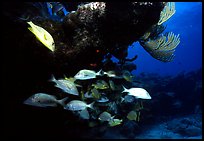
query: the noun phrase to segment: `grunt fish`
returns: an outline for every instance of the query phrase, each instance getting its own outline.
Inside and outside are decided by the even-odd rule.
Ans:
[[[90,117],[89,113],[87,109],[85,109],[80,111],[79,110],[79,114],[80,118],[85,119],[89,119]]]
[[[44,93],[37,93],[33,95],[26,100],[25,99],[24,104],[35,106],[40,107],[56,107],[58,103],[59,104],[63,106],[65,105],[64,103],[68,98],[66,97],[60,100],[57,100],[55,96]]]
[[[53,74],[52,77],[50,81],[55,82],[56,83],[55,87],[57,87],[61,89],[65,92],[73,95],[79,95],[79,93],[75,85],[72,81],[62,79],[60,80],[56,80],[56,79]]]
[[[106,112],[101,113],[98,118],[100,121],[108,121],[113,120],[115,116],[111,116],[111,114],[105,111]]]
[[[80,80],[84,80],[93,79],[97,77],[95,76],[100,76],[101,74],[102,69],[101,71],[100,69],[100,71],[96,73],[96,72],[92,70],[88,70],[84,69],[82,70],[80,70],[74,77],[75,79]]]
[[[123,89],[122,93],[127,92],[128,94],[129,95],[134,96],[139,99],[151,99],[151,97],[147,91],[145,89],[141,88],[133,88],[127,89],[123,86],[124,91]]]
[[[78,100],[73,100],[68,103],[67,104],[64,108],[64,109],[74,111],[85,110],[83,109],[89,108],[94,109],[93,105],[94,105],[95,102],[93,102],[90,104],[86,104],[85,102]]]

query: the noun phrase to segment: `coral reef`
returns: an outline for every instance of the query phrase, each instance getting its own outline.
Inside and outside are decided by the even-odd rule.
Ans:
[[[126,3],[122,2],[108,2],[74,3],[73,4],[72,11],[68,14],[64,16],[63,21],[52,20],[50,17],[45,3],[41,2],[36,3],[28,2],[15,4],[20,6],[18,8],[14,8],[14,4],[5,3],[3,7],[5,18],[17,26],[23,26],[25,30],[28,25],[26,25],[26,21],[31,21],[39,26],[41,26],[51,34],[56,42],[56,49],[53,55],[46,52],[44,52],[45,57],[53,58],[49,65],[57,65],[58,70],[62,73],[68,73],[72,74],[78,70],[85,68],[90,69],[100,69],[102,65],[103,56],[109,53],[123,62],[126,61],[127,53],[127,49],[133,42],[138,41],[141,36],[145,34],[146,31],[154,25],[158,23],[160,17],[160,13],[166,4],[162,2],[157,3],[151,2],[130,2]],[[19,33],[26,36],[25,44],[29,44],[28,41],[32,40],[34,45],[30,44],[29,46],[42,46],[39,44],[34,43],[33,39],[28,39],[32,36],[27,31],[23,31]],[[72,3],[64,2],[63,4],[69,8]],[[76,65],[80,62],[81,65]]]

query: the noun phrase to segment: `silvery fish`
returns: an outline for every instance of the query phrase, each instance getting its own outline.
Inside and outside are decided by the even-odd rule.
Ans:
[[[109,77],[120,79],[124,78],[121,76],[117,76],[115,72],[116,71],[106,71],[108,72],[103,72],[103,74],[107,75]]]
[[[132,103],[135,99],[136,98],[130,95],[126,95],[124,98],[122,97],[121,96],[122,100],[121,102],[130,103]]]
[[[26,100],[25,99],[24,104],[35,106],[40,107],[56,107],[58,103],[59,104],[63,106],[65,105],[64,103],[68,98],[66,97],[60,100],[57,100],[55,96],[44,93],[37,93],[33,95]]]
[[[116,75],[114,71],[108,71],[103,73],[105,74],[109,77],[116,77]]]
[[[96,73],[96,72],[92,70],[82,69],[84,70],[80,70],[74,77],[75,79],[80,80],[84,80],[93,79],[97,77],[95,76],[100,76],[101,74],[102,69],[101,71],[100,69],[100,71]]]
[[[80,111],[79,110],[79,114],[80,118],[85,119],[89,119],[90,117],[89,113],[87,109],[85,109]]]
[[[98,118],[100,121],[109,121],[113,120],[115,116],[111,116],[111,114],[105,111],[106,112],[101,113]]]
[[[115,91],[116,89],[114,82],[111,80],[109,80],[109,83],[111,90]]]
[[[50,81],[54,82],[57,84],[55,86],[63,90],[64,92],[75,95],[79,95],[79,93],[75,85],[72,81],[64,80],[65,79],[57,80],[55,78],[53,74],[52,77]]]
[[[84,95],[85,98],[94,98],[93,95],[88,92],[87,91]]]
[[[110,100],[106,97],[102,97],[96,101],[101,103],[105,102],[108,102]]]
[[[123,90],[124,89],[122,93],[125,92],[127,92],[129,96],[130,95],[137,97],[135,98],[142,99],[151,99],[151,97],[147,91],[145,89],[141,88],[132,88],[128,89],[123,86]]]
[[[67,104],[64,108],[64,109],[72,111],[76,111],[83,110],[87,108],[95,109],[94,108],[93,106],[95,102],[93,102],[90,104],[86,104],[85,102],[78,100],[73,100],[68,103]]]

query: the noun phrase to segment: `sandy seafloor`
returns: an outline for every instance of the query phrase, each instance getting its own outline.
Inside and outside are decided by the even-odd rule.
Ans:
[[[164,121],[156,123],[152,125],[146,125],[145,128],[141,129],[144,130],[139,134],[135,134],[135,136],[129,137],[126,136],[121,134],[118,130],[111,130],[113,129],[106,130],[106,131],[102,138],[107,139],[152,139],[202,139],[202,116],[199,114],[194,114],[190,115],[187,115],[173,118],[173,117],[167,121],[164,122]]]

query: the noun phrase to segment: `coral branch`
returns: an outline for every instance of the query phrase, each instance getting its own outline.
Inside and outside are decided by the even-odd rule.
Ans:
[[[166,21],[170,18],[172,17],[170,16],[173,16],[176,11],[175,8],[175,2],[168,2],[167,4],[161,12],[160,15],[160,19],[158,23],[158,25],[160,25]]]
[[[154,40],[150,40],[145,42],[146,41],[140,41],[140,43],[144,48],[146,51],[150,53],[150,55],[156,59],[157,59],[164,62],[169,62],[173,60],[174,56],[175,49],[178,45],[180,42],[179,34],[177,35],[175,35],[171,32],[165,36],[163,35],[159,37]]]

